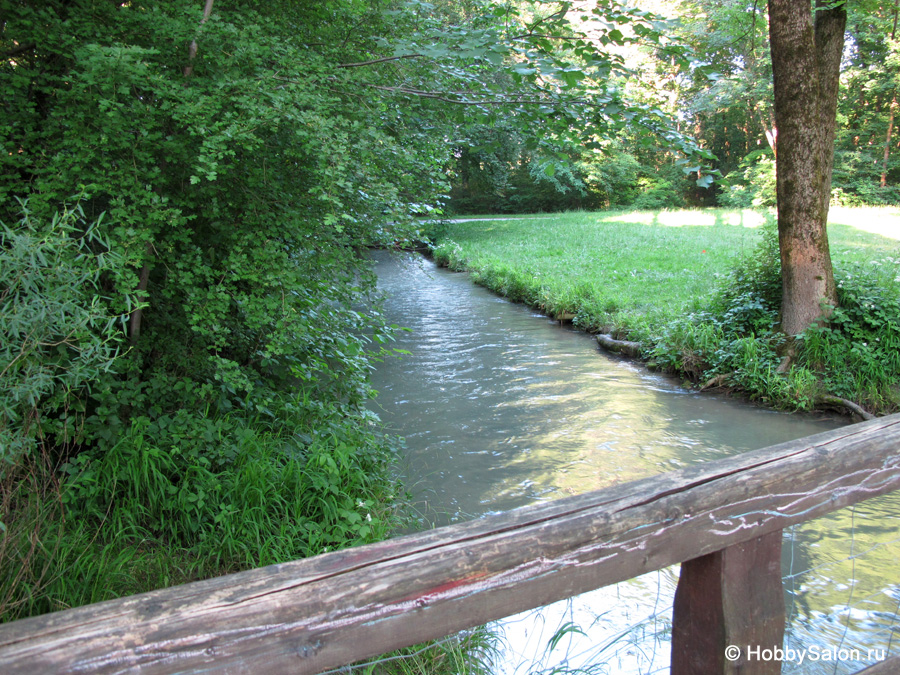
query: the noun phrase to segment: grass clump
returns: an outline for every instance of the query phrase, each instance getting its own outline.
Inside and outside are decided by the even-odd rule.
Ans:
[[[0,486],[0,518],[4,524],[0,547],[0,618],[7,621],[237,571],[297,559],[329,550],[383,539],[399,520],[389,505],[397,503],[388,469],[396,448],[392,440],[362,426],[353,429],[343,420],[322,420],[323,432],[306,442],[274,432],[261,418],[250,424],[238,419],[207,420],[205,435],[197,432],[197,420],[178,414],[139,418],[108,448],[96,447],[83,451],[59,468],[46,452],[42,461],[24,461],[5,475]]]
[[[797,339],[791,368],[780,373],[786,339],[779,329],[781,286],[776,223],[770,213],[747,210],[576,213],[550,217],[497,221],[472,221],[453,224],[435,248],[435,260],[454,269],[470,270],[474,280],[514,300],[527,303],[553,316],[574,316],[575,324],[588,331],[609,333],[643,343],[645,356],[657,367],[676,373],[704,386],[725,386],[777,408],[796,410],[856,404],[869,413],[882,414],[900,410],[900,252],[897,241],[886,236],[900,231],[900,214],[896,209],[837,209],[829,230],[840,302],[827,326],[810,328]]]
[[[341,671],[356,675],[490,675],[496,671],[494,666],[500,654],[501,639],[497,631],[488,626],[481,626],[476,628],[460,632],[443,639],[409,647],[392,652],[370,661],[349,666]]]

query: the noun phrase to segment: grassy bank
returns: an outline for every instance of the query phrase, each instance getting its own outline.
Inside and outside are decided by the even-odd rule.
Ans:
[[[782,340],[776,329],[780,288],[774,220],[768,212],[717,209],[674,211],[575,213],[501,220],[472,219],[449,224],[436,241],[435,259],[453,269],[471,271],[473,280],[511,299],[534,306],[552,316],[574,315],[574,323],[584,329],[642,342],[645,356],[661,367],[681,373],[693,381],[739,389],[776,407],[810,409],[837,397],[855,402],[874,413],[898,409],[900,298],[900,210],[888,208],[834,209],[829,230],[836,275],[841,287],[841,310],[831,327],[806,334],[795,367],[785,375],[775,374]]]

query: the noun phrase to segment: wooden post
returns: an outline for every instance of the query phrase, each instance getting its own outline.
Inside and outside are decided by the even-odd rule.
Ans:
[[[781,671],[779,652],[782,648],[785,626],[785,609],[781,572],[781,554],[782,532],[777,531],[683,563],[674,602],[671,675],[778,675]]]

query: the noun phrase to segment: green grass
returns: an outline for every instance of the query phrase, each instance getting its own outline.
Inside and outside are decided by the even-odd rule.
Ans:
[[[470,220],[452,223],[435,250],[436,260],[455,269],[473,271],[476,281],[515,300],[525,302],[554,315],[563,312],[579,312],[577,321],[583,328],[641,334],[682,315],[700,309],[738,259],[752,252],[760,241],[760,226],[772,215],[750,210],[711,209],[703,210],[573,213],[500,220]],[[884,223],[900,236],[900,209],[838,209],[839,220],[830,228],[833,255],[837,261],[863,262],[879,256],[898,255],[899,241],[858,229],[870,222]]]
[[[395,441],[368,428],[367,418],[341,418],[336,412],[332,419],[318,419],[322,434],[301,445],[286,432],[272,432],[262,416],[246,421],[231,415],[219,420],[224,437],[181,433],[199,428],[186,419],[138,417],[111,448],[85,450],[60,470],[50,450],[23,458],[0,475],[0,623],[190,581],[315,555],[324,551],[381,540],[403,522],[398,485],[390,473]],[[220,462],[210,448],[221,452]]]
[[[774,228],[773,212],[726,209],[577,213],[519,218],[471,219],[449,223],[436,243],[434,258],[453,269],[471,271],[473,280],[515,301],[527,303],[553,316],[573,315],[577,327],[640,341],[656,364],[700,382],[715,378],[779,408],[810,409],[835,396],[853,401],[876,413],[898,410],[900,366],[900,222],[900,207],[833,208],[828,232],[842,306],[828,330],[805,335],[796,367],[783,376],[775,371],[783,358],[784,336],[777,331],[778,261],[776,239],[769,237],[763,246],[763,232]]]

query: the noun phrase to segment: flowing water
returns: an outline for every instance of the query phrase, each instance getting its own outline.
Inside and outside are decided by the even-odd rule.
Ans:
[[[388,357],[372,375],[379,394],[373,408],[393,431],[407,438],[407,452],[402,471],[426,528],[613,485],[828,430],[845,423],[842,419],[777,413],[734,400],[687,390],[672,378],[647,371],[642,365],[600,352],[594,339],[472,285],[467,275],[448,272],[416,254],[378,252],[375,261],[387,320],[408,328],[393,346],[410,352],[401,358]],[[896,538],[900,501],[893,494],[797,527],[786,533],[783,567],[789,620],[784,673],[851,673],[880,656],[879,650],[900,649],[892,640],[900,594],[896,564],[900,551]],[[668,671],[671,606],[678,570],[676,566],[497,623],[504,645],[497,672],[522,674],[591,667],[598,673],[648,673]]]

